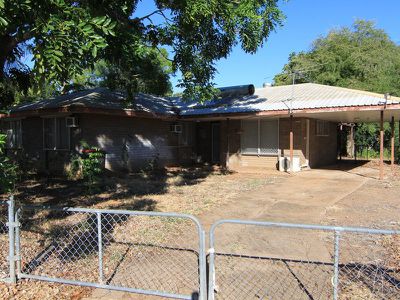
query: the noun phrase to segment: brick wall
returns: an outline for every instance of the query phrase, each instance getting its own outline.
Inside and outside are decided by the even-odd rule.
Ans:
[[[316,136],[316,126],[317,120],[313,119],[310,119],[310,167],[312,168],[324,166],[336,163],[337,159],[337,124],[333,122],[329,122],[329,136]]]
[[[60,150],[43,150],[43,137],[42,118],[38,117],[26,118],[22,120],[22,137],[23,149],[19,151],[19,155],[33,167],[41,171],[62,172],[68,165],[71,154],[79,150],[80,141],[84,140],[91,145],[101,148],[106,152],[106,167],[112,171],[136,170],[148,166],[151,161],[157,158],[159,166],[188,164],[192,162],[193,157],[194,133],[194,123],[184,127],[189,132],[184,136],[180,134],[170,132],[170,126],[172,122],[152,119],[121,117],[87,114],[75,114],[79,126],[71,129],[70,151]]]
[[[146,167],[152,160],[157,159],[160,166],[171,165],[182,165],[192,163],[196,155],[201,156],[203,161],[211,162],[211,122],[188,123],[186,134],[170,133],[170,121],[152,119],[120,117],[85,114],[75,114],[79,126],[71,129],[71,152],[79,150],[79,141],[84,140],[90,144],[102,149],[107,153],[106,166],[109,170],[120,171],[126,170],[131,171]],[[241,120],[220,120],[220,161],[222,166],[228,165],[231,170],[238,170],[245,168],[260,168],[277,169],[277,157],[273,156],[241,155],[240,151],[241,147]],[[43,151],[42,119],[38,117],[22,119],[23,147],[22,155],[32,166],[41,170],[63,170],[68,163],[70,158],[70,151]],[[316,136],[316,120],[309,118],[309,127],[310,136],[309,149],[310,167],[317,167],[334,163],[336,160],[337,144],[336,123],[329,123],[329,136]],[[307,132],[307,118],[293,118],[294,140],[294,155],[300,157],[302,165],[306,162]],[[282,151],[281,155],[289,155],[289,139],[290,125],[289,118],[284,118],[279,120],[279,147]]]
[[[170,126],[172,122],[153,119],[137,118],[118,118],[110,116],[94,115],[78,115],[79,126],[74,136],[74,144],[79,146],[79,141],[83,140],[102,149],[106,152],[106,168],[115,171],[125,170],[132,171],[148,166],[153,161],[159,166],[163,166],[185,164],[191,161],[193,149],[193,143],[190,145],[182,145],[181,135],[179,134],[170,132]],[[193,126],[189,126],[189,135],[193,135]]]

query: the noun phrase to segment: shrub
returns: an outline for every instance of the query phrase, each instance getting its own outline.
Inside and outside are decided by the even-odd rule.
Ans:
[[[13,193],[15,189],[15,186],[19,176],[19,169],[17,164],[9,159],[6,155],[4,150],[6,142],[6,135],[0,133],[0,193]]]
[[[71,178],[82,178],[87,185],[90,194],[97,190],[97,185],[99,181],[104,170],[103,166],[104,160],[104,153],[98,148],[92,147],[85,142],[81,141],[82,150],[80,155],[72,155],[70,162],[70,166],[68,176]]]

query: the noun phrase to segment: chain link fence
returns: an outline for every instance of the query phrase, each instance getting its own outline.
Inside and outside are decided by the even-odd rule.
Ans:
[[[4,281],[8,279],[9,277],[9,263],[8,258],[9,254],[9,250],[8,243],[9,245],[8,234],[8,228],[7,224],[8,220],[8,203],[4,201],[0,201],[0,281]]]
[[[96,210],[84,209],[64,209],[32,207],[25,206],[18,213],[18,217],[21,222],[20,232],[16,250],[21,259],[17,272],[20,278],[27,278],[105,288],[182,299],[189,299],[200,296],[206,297],[206,279],[204,241],[204,233],[199,222],[195,218],[186,215],[148,212]]]
[[[339,270],[338,279],[338,294],[341,299],[400,299],[400,235],[382,234],[377,233],[375,234],[366,232],[364,233],[346,231],[340,233],[339,244],[339,260],[338,264]]]
[[[400,231],[390,231],[366,229],[278,223],[225,220],[215,223],[210,231],[209,282],[209,299],[400,299]]]
[[[180,299],[207,299],[206,265],[204,232],[198,220],[190,215],[150,212],[28,206],[23,205],[15,212],[12,199],[7,203],[0,202],[0,280],[14,283],[16,278],[23,278],[101,288]],[[208,272],[208,299],[400,299],[400,231],[264,222],[229,220],[220,220],[211,227]]]

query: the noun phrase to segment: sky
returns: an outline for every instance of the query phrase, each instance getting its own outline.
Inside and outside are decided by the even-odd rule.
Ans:
[[[280,2],[280,7],[286,16],[283,26],[272,33],[266,43],[253,55],[244,53],[239,46],[235,47],[228,58],[218,61],[216,65],[218,72],[214,80],[217,87],[246,84],[253,84],[257,87],[261,87],[264,82],[272,82],[274,75],[280,72],[287,61],[290,53],[308,50],[315,39],[328,33],[330,29],[349,26],[357,19],[363,19],[375,21],[377,27],[385,30],[396,43],[400,44],[400,0],[290,0]],[[142,15],[153,10],[152,1],[143,0],[136,11],[136,15]],[[175,87],[179,78],[179,74],[171,79],[176,93],[181,90]]]

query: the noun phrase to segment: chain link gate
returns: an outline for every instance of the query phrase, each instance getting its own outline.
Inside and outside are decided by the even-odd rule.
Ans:
[[[8,234],[9,234],[7,222],[8,222],[8,203],[4,201],[5,202],[0,202],[0,246],[1,244],[0,251],[0,281],[7,281],[9,277],[9,263],[8,258],[9,254],[9,250],[8,246],[9,242],[9,238]]]
[[[21,223],[16,242],[16,252],[21,259],[17,266],[18,278],[32,279],[138,293],[180,299],[206,299],[207,289],[206,285],[205,238],[202,227],[197,219],[189,215],[169,213],[145,212],[121,210],[104,210],[73,208],[46,208],[34,206],[22,206],[16,214]]]
[[[15,207],[14,198],[15,197],[11,196],[8,201],[0,202],[0,281],[11,283],[16,283],[16,275],[15,270],[16,262],[19,258],[15,254],[15,229],[19,224],[15,220]]]
[[[205,234],[198,220],[190,215],[120,210],[107,210],[29,206],[21,206],[15,214],[13,197],[6,203],[0,201],[0,281],[15,282],[16,278],[23,278],[123,291],[181,299],[207,299],[206,277]],[[210,234],[208,299],[400,299],[400,231],[359,228],[232,220],[221,220],[211,227]]]
[[[337,227],[310,225],[233,220],[221,220],[212,226],[210,232],[209,277],[209,299],[346,299],[400,299],[400,231],[366,229],[366,228]]]

